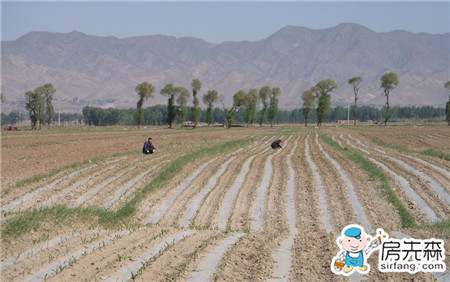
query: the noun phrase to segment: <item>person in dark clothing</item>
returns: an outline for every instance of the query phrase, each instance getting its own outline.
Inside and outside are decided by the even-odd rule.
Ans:
[[[156,149],[152,143],[152,138],[149,137],[147,142],[144,143],[143,149],[143,153],[146,154],[153,154],[156,150]]]
[[[271,145],[272,149],[282,148],[282,145],[281,147],[282,140],[278,140],[274,141]]]

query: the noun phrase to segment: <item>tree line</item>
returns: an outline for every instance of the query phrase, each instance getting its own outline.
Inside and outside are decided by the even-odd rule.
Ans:
[[[193,79],[191,85],[193,100],[193,107],[187,106],[191,93],[187,88],[170,83],[160,90],[160,94],[168,98],[167,107],[159,106],[144,108],[144,102],[154,96],[155,88],[151,83],[145,82],[138,84],[135,89],[138,99],[135,110],[105,109],[90,107],[83,108],[83,117],[86,124],[100,125],[123,124],[140,126],[146,124],[168,124],[171,129],[174,123],[182,124],[186,119],[190,120],[195,128],[200,121],[204,121],[209,125],[215,122],[222,122],[228,129],[234,123],[246,123],[249,127],[258,122],[261,127],[267,121],[272,126],[274,122],[290,122],[295,123],[301,120],[307,127],[308,121],[317,123],[320,127],[324,121],[331,121],[346,118],[339,113],[340,107],[331,108],[331,93],[339,87],[333,80],[329,79],[322,80],[312,87],[302,93],[303,106],[301,110],[302,117],[299,116],[299,111],[279,111],[278,103],[281,92],[279,87],[264,86],[259,89],[253,88],[248,91],[240,90],[233,95],[233,104],[227,108],[224,103],[223,97],[214,90],[209,90],[203,95],[202,100],[207,107],[206,111],[200,110],[198,94],[202,86],[200,79]],[[383,118],[385,125],[396,113],[405,118],[436,118],[436,111],[431,107],[390,107],[390,93],[399,83],[398,76],[393,71],[383,75],[380,79],[383,94],[386,98],[386,104],[383,108],[381,113],[374,108],[358,107],[359,84],[364,80],[360,77],[354,77],[347,80],[353,89],[355,99],[352,108],[352,118],[355,125],[357,120],[364,121],[366,116],[377,121]],[[28,112],[32,125],[32,129],[40,128],[45,122],[49,125],[54,121],[55,111],[52,104],[53,96],[56,91],[52,84],[48,83],[25,93],[26,104],[25,108]],[[444,111],[448,124],[450,125],[450,95]],[[214,109],[214,104],[220,100],[222,104],[222,110]],[[450,91],[450,80],[443,86]],[[1,93],[1,102],[5,102],[5,96]],[[424,117],[423,111],[427,112],[428,116]],[[258,110],[260,102],[263,106]]]
[[[137,126],[136,120],[134,119],[135,109],[118,109],[110,108],[106,109],[87,106],[83,108],[83,117],[85,124],[90,125],[102,126],[109,125],[118,125]],[[441,107],[423,106],[408,106],[404,107],[396,106],[391,108],[393,113],[392,121],[417,120],[441,121],[446,119],[445,109]],[[167,105],[155,105],[143,109],[143,122],[139,125],[143,126],[158,125],[168,125],[166,118],[168,111]],[[205,109],[200,109],[200,115],[199,122],[214,124],[220,124],[223,126],[228,126],[227,117],[229,110],[221,108],[215,108],[211,110]],[[279,110],[272,121],[273,124],[282,124],[286,123],[305,124],[304,108],[290,110]],[[356,120],[363,122],[371,121],[382,123],[385,109],[368,106],[361,106],[358,110]],[[353,123],[353,106],[348,107],[338,106],[331,109],[328,115],[324,117],[323,122],[335,122],[339,120],[347,120],[349,113],[350,122]],[[236,110],[233,117],[234,123],[244,126],[250,126],[247,117],[248,111],[243,107]],[[318,119],[316,111],[310,111],[307,117],[310,122],[316,123]],[[193,112],[194,107],[187,107],[187,117]]]
[[[136,108],[125,109],[103,108],[87,106],[83,108],[82,113],[61,113],[53,116],[52,123],[57,124],[59,120],[62,123],[71,123],[93,125],[98,126],[115,125],[138,126],[135,117]],[[418,120],[441,121],[446,119],[446,108],[427,106],[396,106],[392,108],[393,114],[392,121],[414,120]],[[143,120],[140,126],[159,125],[167,125],[167,105],[156,105],[143,108]],[[198,121],[210,124],[218,123],[226,126],[225,121],[228,111],[222,108],[207,107],[207,109],[199,109],[200,116]],[[288,123],[305,124],[304,108],[290,110],[279,110],[273,120],[273,124]],[[356,120],[363,122],[370,120],[381,123],[385,109],[368,106],[362,106],[358,108]],[[348,114],[351,122],[354,120],[354,111],[353,106],[348,107],[338,106],[331,109],[330,113],[325,117],[324,122],[335,122],[338,120],[347,120]],[[10,124],[13,125],[25,121],[30,118],[26,114],[17,112],[12,112],[8,114],[1,113],[1,124],[6,125]],[[247,124],[246,117],[247,112],[244,108],[240,108],[235,113],[234,119],[237,124],[243,125]],[[310,111],[307,117],[309,122],[316,123],[318,119],[315,111]],[[193,111],[194,107],[187,107],[187,116],[190,116]]]

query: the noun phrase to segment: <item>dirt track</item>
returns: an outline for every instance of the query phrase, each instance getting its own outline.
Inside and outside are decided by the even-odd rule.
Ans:
[[[380,183],[374,180],[342,151],[337,150],[322,140],[321,135],[332,137],[343,146],[377,162],[407,180],[410,187],[433,211],[440,220],[450,220],[450,209],[445,197],[450,190],[449,174],[450,162],[436,157],[403,152],[374,143],[373,137],[392,145],[405,145],[412,150],[438,149],[449,154],[448,129],[443,127],[425,127],[418,135],[414,128],[402,127],[382,129],[378,127],[337,128],[333,127],[313,128],[294,127],[290,128],[217,129],[192,131],[153,129],[144,131],[112,129],[105,131],[58,132],[54,131],[8,133],[2,136],[2,189],[1,193],[2,227],[25,211],[33,208],[42,209],[58,205],[85,208],[91,207],[117,211],[133,198],[181,156],[233,140],[242,139],[248,140],[243,150],[236,147],[226,153],[202,156],[182,167],[164,186],[152,191],[137,205],[137,211],[121,230],[104,230],[97,221],[87,222],[80,217],[72,219],[72,223],[44,221],[39,228],[20,237],[7,239],[1,246],[2,280],[49,279],[53,281],[123,279],[134,278],[141,281],[187,280],[204,275],[222,281],[255,281],[275,279],[298,281],[303,280],[347,280],[342,276],[337,276],[330,271],[331,260],[339,250],[335,240],[345,226],[352,223],[364,225],[363,213],[371,229],[382,228],[389,231],[400,231],[416,238],[442,238],[449,247],[448,233],[428,228],[404,229],[397,211],[378,187]],[[421,208],[394,177],[385,172],[394,191],[419,225],[427,225],[431,223]],[[377,268],[377,258],[370,257],[372,269],[367,278],[371,280],[387,279],[392,280],[404,279],[433,280],[433,274],[380,273]],[[157,148],[157,154],[145,156],[139,152],[148,134],[152,136]],[[16,181],[60,169],[48,177],[16,187]],[[321,196],[310,163],[315,164],[326,194]],[[283,149],[275,150],[268,148],[272,140],[283,138]],[[321,216],[325,208],[331,225],[329,231]],[[281,276],[278,265],[292,266]],[[446,255],[448,265],[450,250],[447,246]],[[280,257],[282,245],[286,255]],[[35,153],[26,153],[30,147]]]

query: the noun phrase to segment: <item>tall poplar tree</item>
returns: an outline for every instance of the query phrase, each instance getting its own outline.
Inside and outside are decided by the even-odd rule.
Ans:
[[[354,105],[353,110],[354,126],[356,126],[357,114],[357,104],[359,88],[359,84],[362,82],[362,78],[360,77],[354,77],[350,79],[349,79],[348,83],[352,86],[354,94]]]
[[[161,95],[168,97],[168,110],[167,123],[169,124],[169,128],[172,128],[172,125],[175,120],[177,116],[177,108],[175,105],[175,101],[178,95],[188,92],[189,93],[187,89],[181,86],[176,87],[171,83],[170,83],[165,85],[165,86],[160,92]]]
[[[279,87],[275,87],[277,88],[272,88],[272,90],[270,96],[270,100],[268,112],[268,119],[271,125],[271,127],[273,126],[273,122],[277,116],[278,112],[278,101],[279,103],[278,97],[281,93],[281,91]]]
[[[42,86],[35,89],[35,93],[43,99],[44,107],[43,111],[41,112],[40,119],[40,124],[45,122],[47,119],[47,124],[50,125],[52,119],[55,114],[55,111],[52,103],[53,99],[53,96],[56,91],[51,83],[47,83]]]
[[[263,107],[261,111],[260,110],[259,123],[261,127],[263,123],[264,123],[266,118],[268,106],[268,99],[270,99],[270,96],[272,92],[271,88],[268,86],[263,86],[259,91],[259,96],[263,105]]]
[[[303,107],[303,114],[305,122],[305,127],[307,127],[308,119],[309,114],[314,107],[315,103],[315,98],[313,93],[311,90],[307,90],[302,93]]]
[[[190,118],[191,120],[194,124],[194,128],[196,127],[200,119],[201,114],[201,110],[199,107],[199,100],[197,97],[197,95],[200,90],[202,86],[202,84],[200,80],[198,79],[194,79],[191,84],[192,87],[193,101],[194,106],[192,110],[191,111],[191,116]]]
[[[241,90],[234,94],[233,99],[233,104],[231,108],[227,111],[226,120],[226,125],[229,129],[234,121],[234,116],[236,111],[241,107],[245,105],[246,101],[247,97],[246,99],[247,93],[244,91]]]
[[[256,120],[257,110],[257,104],[259,103],[259,99],[258,90],[256,89],[250,89],[246,96],[245,109],[246,110],[245,115],[245,122],[247,122],[247,124],[251,126]]]
[[[214,117],[213,116],[213,104],[218,101],[219,95],[218,97],[218,92],[214,90],[209,90],[203,97],[203,101],[207,106],[205,121],[210,126],[213,121]]]
[[[385,95],[386,99],[386,106],[385,119],[384,123],[386,127],[388,121],[392,114],[392,111],[389,102],[390,95],[390,91],[396,87],[399,83],[398,77],[396,73],[392,72],[390,72],[383,75],[380,80],[381,82],[381,86],[384,90],[383,94]]]
[[[160,91],[160,95],[161,94],[168,97],[168,108],[167,123],[169,124],[169,128],[172,128],[172,125],[176,117],[175,98],[176,93],[174,85],[171,82],[170,84],[166,84],[164,88]]]
[[[317,115],[318,121],[317,125],[320,126],[322,125],[322,122],[325,116],[331,112],[331,96],[329,93],[338,88],[338,86],[333,80],[327,79],[318,82],[315,86],[310,89],[314,93],[317,100]]]
[[[147,82],[143,82],[143,83],[137,85],[135,89],[136,92],[139,97],[139,99],[137,103],[137,110],[135,115],[135,119],[139,128],[142,123],[143,123],[144,119],[144,114],[143,105],[144,101],[150,98],[153,98],[154,89],[155,89],[153,85]]]
[[[45,106],[45,102],[42,96],[40,91],[36,91],[37,89],[34,91],[27,91],[25,94],[26,103],[25,108],[29,113],[30,118],[31,122],[31,130],[36,129],[37,124],[39,121],[39,128],[41,128],[41,125],[44,120],[45,122],[45,116],[44,112]]]
[[[189,91],[186,88],[182,87],[177,87],[176,89],[177,93],[177,97],[176,101],[178,105],[177,114],[177,119],[181,126],[182,128],[187,112],[187,102],[190,95]]]

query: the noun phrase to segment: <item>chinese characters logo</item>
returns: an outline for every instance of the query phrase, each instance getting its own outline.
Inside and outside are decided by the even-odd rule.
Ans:
[[[382,272],[408,272],[412,274],[419,272],[440,272],[446,270],[446,265],[444,261],[445,257],[444,250],[444,240],[434,239],[435,238],[422,240],[414,239],[402,239],[400,240],[392,238],[383,243],[379,256],[379,270]]]
[[[362,227],[358,225],[353,224],[345,227],[341,232],[341,236],[337,238],[336,242],[340,250],[333,259],[331,265],[331,270],[336,274],[348,276],[352,274],[356,271],[362,274],[367,274],[370,270],[370,266],[366,261],[375,250],[379,250],[379,257],[378,268],[380,272],[407,272],[411,274],[419,272],[446,272],[444,241],[439,239],[423,239],[425,240],[411,238],[405,239],[400,239],[390,238],[388,234],[382,229],[377,229],[377,234],[373,236],[368,235]]]

